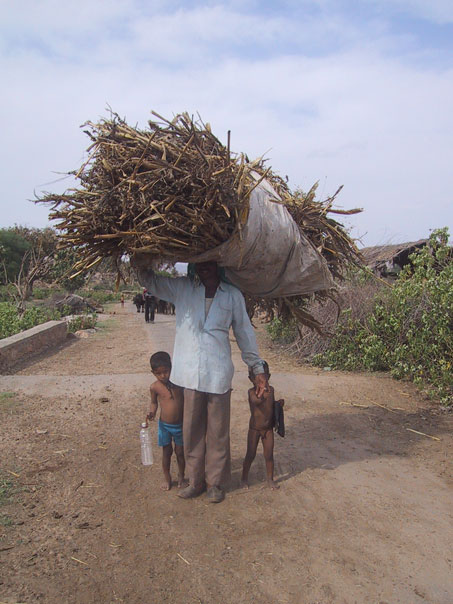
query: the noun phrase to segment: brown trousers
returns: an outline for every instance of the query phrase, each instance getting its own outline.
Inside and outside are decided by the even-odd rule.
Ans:
[[[199,487],[205,482],[211,486],[226,486],[230,479],[231,470],[230,451],[230,407],[231,391],[221,394],[211,394],[189,389],[184,389],[184,411],[183,428],[184,450],[186,465],[186,469],[190,485],[194,487]]]

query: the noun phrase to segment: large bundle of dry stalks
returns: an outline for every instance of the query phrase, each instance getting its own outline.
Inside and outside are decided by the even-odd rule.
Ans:
[[[114,113],[110,119],[83,125],[93,144],[88,148],[89,158],[77,172],[73,172],[81,186],[62,195],[46,194],[39,202],[53,203],[49,218],[59,220],[55,227],[61,231],[62,247],[77,247],[82,255],[77,267],[84,271],[106,256],[119,256],[141,250],[166,260],[183,261],[216,246],[225,241],[246,222],[249,192],[257,185],[249,173],[262,162],[248,163],[242,155],[233,158],[229,151],[212,133],[208,124],[196,123],[186,114],[179,115],[172,121],[149,122],[149,132],[131,127]]]
[[[264,177],[270,182],[303,233],[326,259],[334,276],[340,276],[344,266],[359,261],[357,248],[339,223],[327,217],[327,212],[353,213],[361,210],[341,211],[332,209],[333,197],[321,202],[315,200],[315,186],[308,194],[292,193],[284,180],[267,168],[262,158],[251,163],[244,154],[230,153],[229,141],[226,147],[214,136],[209,125],[184,113],[170,121],[154,113],[158,121],[149,121],[149,130],[144,131],[130,126],[116,114],[112,113],[109,119],[102,119],[96,124],[89,122],[83,126],[92,143],[88,149],[88,158],[78,170],[70,173],[79,181],[80,186],[60,194],[47,193],[36,201],[51,204],[50,219],[57,220],[56,227],[60,232],[60,246],[79,250],[80,259],[74,268],[75,274],[89,269],[106,257],[117,258],[140,250],[164,261],[185,261],[222,243],[241,230],[247,221],[250,193]]]

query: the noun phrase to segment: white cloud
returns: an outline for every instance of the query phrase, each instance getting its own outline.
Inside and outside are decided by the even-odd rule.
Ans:
[[[166,117],[183,110],[200,114],[222,140],[232,130],[232,148],[255,157],[269,150],[270,164],[283,175],[288,174],[291,186],[307,189],[319,178],[321,194],[331,195],[341,183],[346,186],[337,202],[344,207],[365,206],[364,214],[349,221],[359,233],[368,232],[368,245],[391,239],[415,239],[427,235],[427,229],[447,225],[453,228],[451,193],[453,182],[450,166],[453,123],[450,106],[453,93],[452,71],[436,64],[417,65],[418,53],[401,59],[394,53],[401,43],[400,36],[391,36],[374,23],[360,30],[348,23],[341,36],[346,48],[313,54],[282,50],[288,38],[306,33],[298,22],[259,13],[244,15],[222,3],[202,8],[174,10],[171,16],[157,3],[146,14],[136,2],[104,2],[68,6],[60,3],[29,3],[21,30],[50,41],[52,53],[40,52],[28,44],[0,56],[0,65],[6,85],[0,104],[0,112],[8,117],[2,129],[4,143],[0,150],[0,162],[4,168],[2,212],[2,224],[25,223],[44,225],[47,209],[25,203],[35,189],[63,190],[65,183],[41,186],[57,177],[52,171],[64,172],[79,166],[88,141],[78,127],[83,121],[105,115],[106,102],[129,122],[144,126],[153,108]],[[346,18],[335,16],[322,22],[311,16],[305,43],[307,47],[325,31],[338,32]],[[8,28],[11,35],[20,17],[10,12]],[[250,53],[250,47],[256,46],[260,52]]]
[[[84,0],[63,3],[58,0],[43,0],[39,2],[32,0],[21,0],[17,2],[9,2],[7,9],[4,5],[2,16],[2,27],[8,30],[20,29],[24,33],[34,32],[37,36],[40,32],[45,36],[46,32],[58,33],[62,38],[65,31],[93,32],[101,36],[103,26],[107,23],[113,23],[119,20],[123,21],[129,18],[135,18],[139,12],[137,3],[132,0],[99,0],[95,2]]]
[[[428,20],[438,24],[449,24],[453,23],[453,3],[449,0],[377,0],[376,4],[380,4],[383,10],[392,11],[400,11],[407,15]]]

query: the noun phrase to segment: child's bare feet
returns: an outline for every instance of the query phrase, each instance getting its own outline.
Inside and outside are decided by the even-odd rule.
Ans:
[[[178,480],[178,487],[179,489],[184,488],[189,485],[188,479],[179,477]]]
[[[171,479],[167,480],[167,479],[164,480],[166,481],[162,483],[160,488],[165,491],[167,491],[171,490],[172,484]]]
[[[241,488],[245,489],[249,489],[248,479],[241,479],[240,486]]]
[[[267,486],[273,490],[281,488],[279,487],[281,486],[272,479],[268,479],[267,482]]]

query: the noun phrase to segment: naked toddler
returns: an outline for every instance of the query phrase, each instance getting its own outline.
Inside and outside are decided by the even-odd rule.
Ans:
[[[243,487],[248,488],[248,476],[251,465],[256,455],[257,448],[260,438],[263,444],[263,452],[266,466],[267,482],[268,486],[273,489],[278,489],[279,485],[275,482],[273,477],[274,469],[273,451],[274,445],[274,408],[275,402],[273,386],[269,386],[269,390],[264,392],[263,396],[259,398],[256,395],[256,385],[248,390],[248,397],[251,414],[247,440],[247,450],[243,465],[241,484]],[[268,364],[264,362],[264,372],[269,380],[270,377],[269,368]],[[249,372],[249,378],[255,385],[255,377],[251,369]],[[285,401],[281,398],[278,402],[283,407]]]

